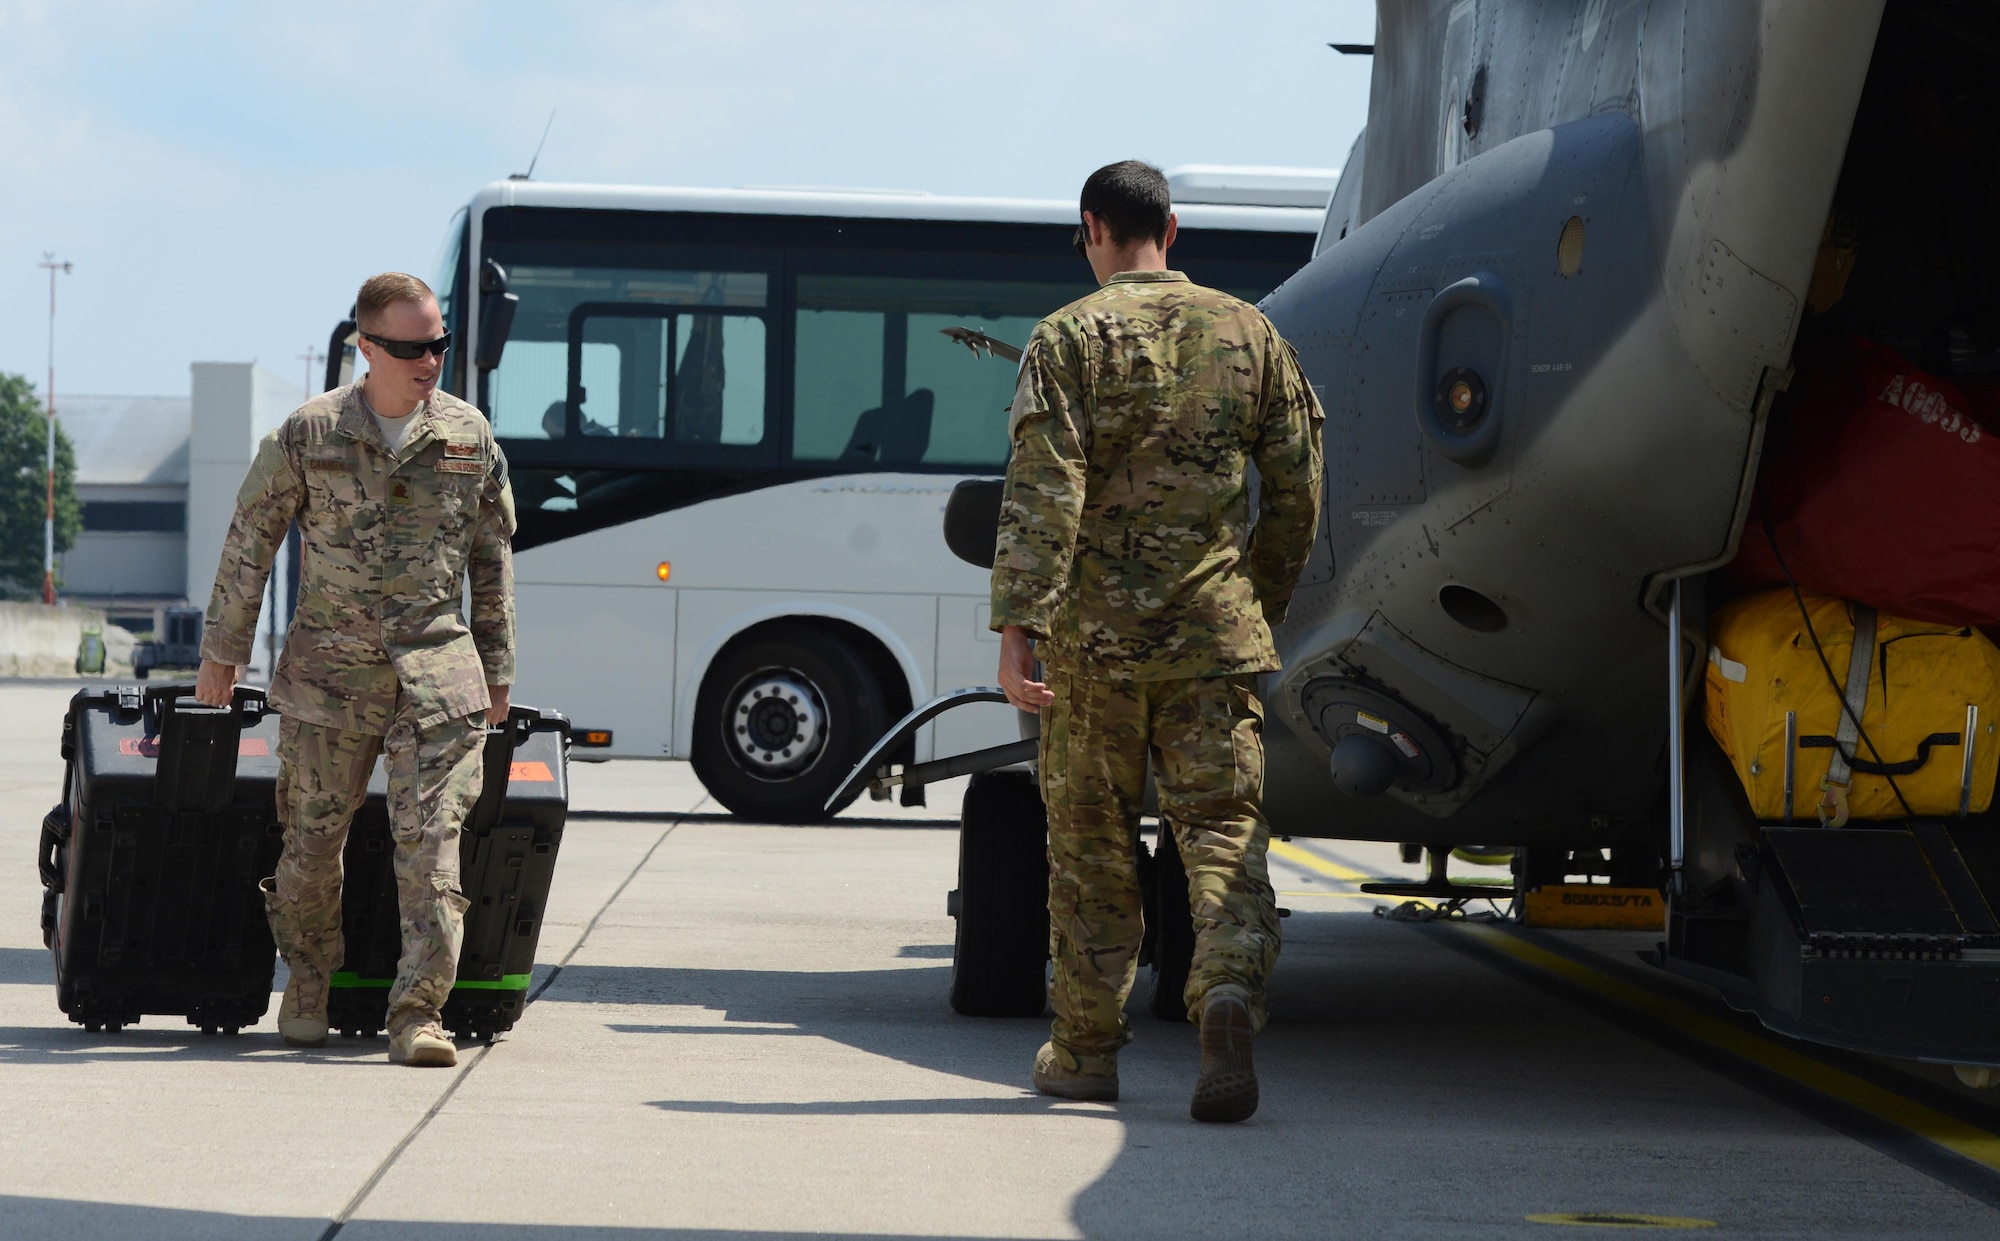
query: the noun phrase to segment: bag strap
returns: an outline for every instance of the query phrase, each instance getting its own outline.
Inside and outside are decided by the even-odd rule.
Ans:
[[[1863,605],[1855,605],[1854,636],[1847,673],[1844,697],[1847,709],[1841,714],[1836,731],[1835,754],[1829,766],[1828,781],[1845,785],[1851,783],[1851,765],[1847,756],[1854,753],[1859,731],[1859,721],[1865,713],[1869,679],[1874,660],[1878,627],[1876,609]]]
[[[1826,778],[1821,782],[1821,796],[1816,810],[1822,827],[1842,827],[1849,819],[1847,796],[1852,780],[1851,755],[1859,738],[1859,722],[1865,711],[1869,677],[1876,647],[1877,631],[1877,613],[1872,607],[1856,604],[1854,608],[1854,632],[1843,699],[1846,705],[1837,725],[1834,749]]]

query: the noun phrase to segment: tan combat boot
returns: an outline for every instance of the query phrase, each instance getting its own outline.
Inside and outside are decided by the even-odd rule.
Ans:
[[[1119,1097],[1119,1080],[1115,1071],[1107,1075],[1086,1073],[1065,1064],[1065,1058],[1058,1053],[1052,1041],[1043,1045],[1036,1056],[1032,1072],[1032,1082],[1039,1092],[1061,1098],[1080,1101],[1115,1102]]]
[[[328,1039],[328,975],[337,966],[339,945],[337,926],[330,939],[334,950],[330,958],[324,947],[328,937],[306,935],[296,904],[281,899],[277,894],[275,877],[267,877],[259,883],[274,941],[291,974],[276,1018],[281,1039],[289,1046],[305,1048],[323,1047]]]
[[[325,981],[303,982],[299,973],[294,973],[288,982],[277,1016],[277,1026],[283,1040],[289,1047],[316,1048],[326,1046],[329,1034],[327,1007],[328,989]]]
[[[1240,987],[1224,986],[1214,988],[1204,1000],[1200,1023],[1201,1066],[1189,1113],[1197,1121],[1217,1123],[1239,1122],[1253,1115],[1259,1104],[1259,1088],[1252,1061],[1253,1022],[1247,1001]]]
[[[456,1064],[456,1047],[437,1022],[409,1025],[392,1037],[389,1052],[389,1060],[394,1063],[420,1067],[450,1067]]]

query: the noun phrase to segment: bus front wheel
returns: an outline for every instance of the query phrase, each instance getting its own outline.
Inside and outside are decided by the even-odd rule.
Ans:
[[[807,823],[827,820],[843,806],[827,808],[824,802],[892,722],[881,685],[863,657],[839,636],[804,626],[787,626],[772,629],[722,654],[708,672],[699,698],[692,760],[697,776],[716,799],[739,817],[773,823]]]

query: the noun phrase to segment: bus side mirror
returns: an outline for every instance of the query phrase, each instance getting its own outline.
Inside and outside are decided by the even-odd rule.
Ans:
[[[348,316],[333,329],[326,353],[326,367],[322,392],[347,385],[353,381],[354,367],[359,330],[355,317],[355,310],[351,308]]]
[[[957,558],[984,570],[991,570],[994,560],[1005,480],[998,477],[962,480],[954,488],[945,506],[944,537],[948,548]]]
[[[489,257],[483,263],[480,283],[481,301],[477,351],[474,361],[478,371],[491,371],[499,365],[518,309],[519,297],[508,291],[508,280],[506,270]]]

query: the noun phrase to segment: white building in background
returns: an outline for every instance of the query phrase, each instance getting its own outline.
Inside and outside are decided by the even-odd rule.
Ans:
[[[186,596],[186,526],[189,474],[190,400],[184,396],[63,396],[58,421],[74,447],[77,463],[76,493],[83,506],[83,529],[72,548],[60,558],[59,574],[64,597],[103,608],[115,618],[149,617],[156,606],[179,602]]]
[[[249,363],[196,363],[192,365],[191,408],[186,525],[184,592],[196,606],[206,606],[237,497],[259,441],[304,402],[299,388]]]
[[[135,630],[150,630],[158,608],[190,602],[205,607],[239,488],[260,439],[304,401],[299,389],[251,363],[194,363],[187,397],[58,396],[58,421],[76,449],[78,496],[84,511],[83,531],[58,566],[63,598],[103,608],[113,621]],[[256,669],[264,666],[268,642],[260,639]]]

